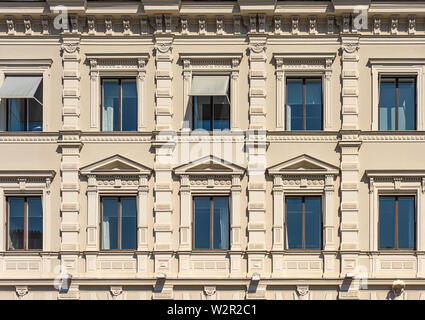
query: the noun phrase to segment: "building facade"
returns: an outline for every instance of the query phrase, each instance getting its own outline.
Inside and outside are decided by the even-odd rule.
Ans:
[[[0,1],[0,299],[328,299],[425,299],[425,1],[320,1],[235,0],[231,1],[136,0],[132,1],[47,0],[43,1]]]

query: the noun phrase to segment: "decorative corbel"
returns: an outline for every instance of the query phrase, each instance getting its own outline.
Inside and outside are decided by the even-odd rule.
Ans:
[[[292,23],[291,24],[291,33],[294,35],[298,35],[299,33],[299,17],[297,16],[293,16],[291,19]]]
[[[335,16],[331,15],[332,16],[328,16],[327,33],[329,34],[333,34],[335,29]]]
[[[347,33],[350,32],[350,27],[351,15],[349,14],[344,14],[343,17],[342,31],[343,33]]]
[[[214,286],[205,286],[204,289],[204,293],[207,300],[210,300],[216,293],[216,287]]]
[[[252,33],[256,33],[257,31],[257,16],[255,15],[250,15],[249,20],[249,32]]]
[[[223,17],[221,16],[217,16],[216,19],[216,30],[217,28],[216,33],[218,35],[223,35],[224,31],[224,26]]]
[[[198,20],[199,26],[199,34],[202,35],[206,35],[206,18],[204,16],[200,16],[202,17],[199,17],[199,22]]]
[[[122,294],[122,286],[112,286],[111,285],[110,290],[112,297],[113,301],[114,300],[118,299],[118,296]]]
[[[11,16],[7,16],[6,18],[7,30],[7,34],[10,35],[15,35],[16,33],[14,21],[14,18]]]
[[[140,34],[143,35],[147,35],[148,33],[148,17],[145,15],[140,17]]]
[[[379,35],[381,32],[381,16],[374,16],[374,22],[373,29],[373,33]]]
[[[279,16],[275,16],[274,19],[274,34],[281,34],[282,30],[281,29],[282,24],[281,21],[281,17]]]
[[[79,19],[77,14],[70,14],[70,19],[72,31],[74,33],[78,33],[79,31]]]
[[[264,14],[258,14],[258,32],[261,33],[265,33],[266,19]]]
[[[130,18],[128,17],[122,17],[123,29],[123,34],[126,35],[130,35],[131,33]]]
[[[398,15],[395,15],[391,16],[391,29],[390,33],[395,35],[396,34],[398,33],[399,20],[399,16]]]
[[[310,18],[309,16],[309,34],[312,35],[316,35],[317,33],[317,18],[315,16],[311,16]]]
[[[106,35],[112,35],[113,33],[112,17],[110,16],[106,16],[105,19],[105,26],[106,32],[105,30]]]
[[[183,16],[180,18],[181,28],[181,33],[184,35],[188,35],[189,33],[189,29],[188,18],[187,16]]]
[[[241,17],[239,16],[234,16],[234,34],[240,34],[241,32]]]
[[[416,16],[414,15],[409,15],[408,22],[408,33],[411,34],[415,34],[416,32]]]
[[[23,299],[25,295],[27,295],[29,291],[27,286],[15,286],[15,291],[17,296],[19,300]]]
[[[32,35],[33,32],[31,22],[31,17],[27,16],[24,17],[24,22],[25,34],[28,35]]]
[[[167,33],[171,33],[172,23],[172,19],[171,15],[165,14],[167,15],[164,15],[165,32]]]
[[[44,16],[41,17],[42,30],[42,34],[45,35],[47,35],[49,32],[49,17],[44,15]]]
[[[96,33],[95,22],[95,18],[92,16],[88,16],[87,18],[88,34],[91,35],[95,35]]]
[[[305,285],[297,285],[296,290],[298,296],[300,300],[308,300],[309,288],[309,286]]]

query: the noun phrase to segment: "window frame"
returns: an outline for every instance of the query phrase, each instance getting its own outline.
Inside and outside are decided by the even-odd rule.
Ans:
[[[100,85],[101,89],[100,100],[100,132],[137,132],[138,125],[139,111],[138,98],[139,94],[137,84],[137,77],[129,77],[131,76],[123,77],[106,76],[100,78]],[[118,109],[119,109],[118,125],[118,130],[106,131],[103,130],[103,116],[104,88],[103,84],[104,80],[118,80],[119,96],[118,94],[119,101],[119,105]],[[136,120],[136,130],[126,131],[122,131],[122,80],[134,80],[136,85],[137,94],[136,95],[136,99],[137,105],[136,109],[137,113]]]
[[[285,77],[285,90],[284,113],[285,120],[284,126],[284,130],[290,132],[288,131],[308,132],[313,131],[324,131],[324,96],[323,77],[317,76],[294,76],[290,75],[290,76]],[[287,106],[288,90],[287,81],[288,79],[301,80],[303,81],[303,92],[302,96],[303,102],[302,100],[303,110],[303,129],[297,130],[292,130],[294,129],[289,130],[287,127],[287,120],[288,122],[287,113]],[[322,109],[321,116],[321,129],[317,130],[310,130],[306,129],[306,80],[320,80],[321,86],[321,111]]]
[[[231,112],[232,108],[231,103],[231,86],[229,85],[227,94],[229,109],[229,127],[223,130],[216,129],[215,130],[213,125],[214,123],[214,104],[213,104],[215,96],[191,96],[192,114],[192,121],[191,130],[193,131],[200,130],[204,130],[209,132],[216,131],[222,131],[231,130]],[[210,97],[211,107],[210,116],[211,114],[210,125],[211,130],[206,130],[202,128],[196,128],[196,130],[194,126],[195,124],[195,97]]]
[[[398,251],[409,252],[416,251],[417,245],[417,199],[416,195],[412,194],[378,194],[378,223],[377,238],[377,242],[378,250],[387,252],[392,251]],[[413,244],[413,248],[408,248],[404,249],[402,248],[398,248],[398,197],[414,197],[414,222],[413,231],[414,235]],[[381,214],[380,207],[379,203],[381,198],[392,198],[393,196],[396,200],[395,201],[395,248],[380,248],[380,220]]]
[[[138,210],[139,210],[137,202],[139,198],[135,195],[125,194],[116,195],[112,194],[108,194],[106,195],[100,195],[99,198],[100,215],[99,226],[99,245],[100,251],[109,252],[119,251],[122,252],[130,252],[137,251],[138,245]],[[118,198],[118,224],[117,222],[118,228],[118,249],[104,249],[103,246],[103,201],[101,201],[105,198]],[[121,249],[122,241],[121,237],[122,233],[122,209],[121,200],[122,198],[135,199],[136,203],[136,223],[135,227],[136,231],[136,245],[134,249]]]
[[[5,131],[8,132],[42,132],[43,130],[43,122],[42,125],[42,130],[34,130],[30,131],[28,130],[29,124],[29,99],[32,99],[30,98],[21,98],[26,101],[25,102],[25,130],[17,131],[15,131],[9,130],[9,116],[10,100],[13,99],[17,99],[15,98],[9,98],[4,100],[6,100],[6,124]],[[42,121],[44,120],[43,113],[44,113],[43,106],[42,104]]]
[[[417,74],[412,75],[406,74],[389,74],[379,74],[378,87],[379,96],[378,97],[378,131],[410,131],[414,130],[414,131],[418,130],[417,119],[418,121],[418,94],[417,90],[418,82],[418,78]],[[414,97],[414,129],[408,130],[398,130],[398,122],[399,114],[398,116],[399,100],[399,79],[404,79],[412,78],[416,79],[415,80],[415,84],[414,88],[415,92]],[[395,130],[383,130],[381,127],[381,102],[380,98],[381,84],[381,79],[390,79],[393,78],[396,80],[395,104],[396,102],[395,115]]]
[[[20,194],[18,195],[12,194],[5,195],[6,221],[5,225],[6,229],[5,235],[6,237],[5,242],[6,248],[5,246],[6,251],[11,252],[28,252],[26,251],[35,252],[42,252],[44,244],[44,218],[45,220],[44,209],[43,196],[39,194],[26,194],[24,195]],[[24,249],[9,249],[9,223],[10,219],[9,206],[9,198],[24,198]],[[41,202],[42,214],[42,224],[43,230],[41,239],[42,243],[41,248],[37,249],[29,249],[28,246],[28,198],[39,198]]]
[[[192,251],[199,252],[227,252],[231,250],[231,196],[221,195],[207,195],[203,194],[199,195],[194,193],[192,196],[192,212],[193,212],[191,225],[192,233]],[[229,237],[228,249],[214,249],[213,238],[214,227],[213,224],[213,198],[227,198],[228,200],[229,227],[228,229]],[[195,246],[195,203],[194,198],[210,198],[210,223],[209,244],[210,248],[206,249],[205,248],[201,249],[196,249]]]
[[[321,195],[294,194],[289,194],[284,196],[284,237],[284,249],[292,252],[296,251],[309,252],[318,252],[322,251],[324,247],[323,242],[324,235],[323,228],[324,225],[323,220],[323,196]],[[321,200],[320,211],[321,222],[320,225],[320,248],[316,249],[309,248],[305,248],[305,198],[318,198]],[[302,248],[288,248],[287,236],[288,232],[287,225],[287,210],[286,199],[289,198],[302,198]]]

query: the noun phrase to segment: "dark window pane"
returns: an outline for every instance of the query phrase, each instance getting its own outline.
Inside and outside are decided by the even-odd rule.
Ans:
[[[286,130],[303,130],[303,83],[302,79],[287,79],[287,92],[286,115]]]
[[[211,129],[211,112],[212,114],[211,105],[211,97],[208,97],[201,96],[197,97],[194,97],[194,130],[198,129],[202,129],[210,131]]]
[[[415,85],[416,87],[415,79],[407,78],[399,78],[399,88],[398,111],[398,130],[415,130]]]
[[[119,80],[113,79],[105,79],[102,81],[103,91],[103,95],[102,118],[102,131],[119,131]]]
[[[414,249],[414,227],[415,205],[415,197],[399,197],[398,200],[398,249]]]
[[[102,249],[118,249],[118,198],[103,198],[102,201],[103,212],[102,221]]]
[[[25,199],[22,197],[9,197],[8,200],[9,218],[8,222],[9,226],[8,244],[8,248],[12,250],[15,249],[24,249],[24,213]]]
[[[305,79],[306,103],[306,130],[322,130],[322,84],[321,79]]]
[[[27,197],[28,207],[28,249],[42,249],[43,221],[42,202],[40,197]]]
[[[8,131],[25,131],[26,129],[26,99],[8,99]]]
[[[380,95],[379,106],[380,130],[395,130],[396,91],[396,79],[382,78],[380,84]]]
[[[194,200],[194,249],[209,249],[210,247],[210,198],[195,197]]]
[[[214,213],[213,219],[214,223],[213,238],[213,243],[214,249],[229,249],[229,202],[228,198],[215,197],[213,200],[213,215]]]
[[[380,249],[395,248],[395,197],[380,197],[379,202],[379,245]]]
[[[216,130],[221,130],[230,129],[230,106],[228,103],[227,97],[217,96],[213,98],[214,109],[213,111],[214,115],[213,116],[213,129]]]
[[[121,201],[122,230],[121,231],[121,249],[136,249],[137,243],[137,207],[136,198],[122,198]]]
[[[28,131],[42,131],[42,122],[43,114],[42,105],[34,99],[28,99]]]
[[[302,197],[287,197],[286,200],[286,210],[287,242],[287,249],[302,249]]]
[[[122,131],[137,131],[137,88],[135,80],[122,80]]]
[[[305,249],[321,249],[321,230],[321,198],[317,197],[306,197],[305,200]]]

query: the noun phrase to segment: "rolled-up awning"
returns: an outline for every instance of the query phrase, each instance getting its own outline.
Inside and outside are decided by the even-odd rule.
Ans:
[[[39,101],[35,98],[35,94],[42,80],[42,76],[7,76],[3,84],[0,89],[0,98],[33,98]]]
[[[189,96],[227,96],[229,87],[229,76],[193,76],[191,90]]]

